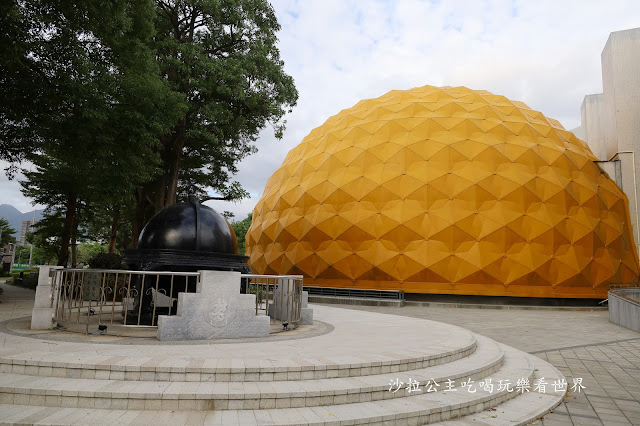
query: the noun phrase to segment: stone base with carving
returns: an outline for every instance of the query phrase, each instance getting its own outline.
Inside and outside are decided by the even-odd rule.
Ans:
[[[270,318],[265,315],[255,315],[255,294],[240,294],[240,272],[210,271],[200,271],[201,277],[196,293],[179,293],[178,298],[177,314],[172,316],[159,316],[157,336],[159,340],[194,340],[224,338],[264,337],[268,336],[270,331]]]

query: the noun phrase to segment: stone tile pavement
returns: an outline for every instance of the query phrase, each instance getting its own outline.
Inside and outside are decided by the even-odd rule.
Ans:
[[[547,426],[582,425],[640,425],[640,334],[608,322],[608,311],[574,310],[507,310],[409,306],[401,307],[386,307],[339,305],[344,308],[362,310],[434,320],[460,326],[521,350],[534,354],[552,364],[566,376],[570,388],[564,403],[536,424]],[[581,378],[585,388],[578,392],[571,390],[574,378]]]

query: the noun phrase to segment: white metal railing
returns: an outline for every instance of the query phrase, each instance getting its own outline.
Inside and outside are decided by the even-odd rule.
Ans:
[[[157,327],[157,315],[176,315],[178,292],[196,292],[201,277],[199,272],[174,272],[86,269],[52,269],[52,287],[51,308],[55,308],[55,319],[57,324],[63,327],[71,323],[86,324],[86,330],[88,334],[89,323],[110,324],[144,327]],[[302,276],[277,276],[248,274],[241,276],[241,288],[244,292],[256,295],[255,315],[268,315],[273,322],[280,322],[284,329],[295,328],[300,320],[302,304]]]
[[[242,285],[246,292],[252,294],[256,294],[256,303],[255,308],[257,316],[261,311],[270,316],[273,321],[280,321],[285,329],[296,327],[301,318],[303,283],[303,277],[300,275],[283,275],[279,276],[248,274],[242,274]]]
[[[56,303],[56,321],[60,324],[71,321],[79,322],[85,318],[88,325],[90,316],[97,315],[97,323],[104,324],[120,323],[124,325],[145,326],[157,326],[157,315],[175,315],[178,292],[195,292],[200,277],[200,273],[184,272],[138,271],[120,270],[78,269],[58,269],[54,271],[52,290],[53,294],[52,301]]]

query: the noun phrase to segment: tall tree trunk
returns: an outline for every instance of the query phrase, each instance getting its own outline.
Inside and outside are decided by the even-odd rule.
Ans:
[[[117,234],[119,225],[120,217],[120,209],[117,205],[114,209],[110,231],[110,237],[109,242],[108,253],[115,253],[117,238]]]
[[[181,151],[177,152],[174,152],[173,158],[171,160],[170,167],[168,172],[167,181],[167,192],[165,198],[165,207],[175,204],[177,200],[178,178],[179,169],[179,165],[181,158]]]
[[[69,256],[69,244],[71,236],[73,232],[77,203],[77,199],[75,194],[69,194],[67,198],[64,229],[61,238],[61,245],[57,265],[60,266],[66,266]]]
[[[71,263],[73,268],[75,268],[77,264],[77,240],[79,223],[80,209],[79,207],[76,207],[76,213],[74,216],[73,227],[71,237]]]
[[[186,121],[182,120],[174,129],[172,133],[161,138],[164,148],[161,155],[163,164],[163,176],[158,180],[161,188],[158,194],[159,199],[156,203],[156,212],[168,206],[175,204],[177,200],[178,180],[182,153],[186,140]]]
[[[77,264],[77,233],[75,230],[72,234],[71,241],[71,264],[72,268],[75,268]]]
[[[150,217],[147,214],[152,207],[154,214],[166,207],[175,204],[177,201],[178,179],[183,148],[186,141],[185,136],[185,126],[184,122],[178,125],[173,133],[161,137],[163,148],[161,152],[162,166],[163,173],[155,178],[153,181],[137,190],[135,195],[136,205],[135,217],[132,223],[132,248],[137,248],[138,239],[143,228]]]
[[[146,195],[147,187],[143,188],[137,188],[135,196],[136,204],[134,217],[132,223],[132,235],[131,248],[135,249],[137,246],[138,240],[142,229],[146,223],[145,213],[147,209],[148,201]]]

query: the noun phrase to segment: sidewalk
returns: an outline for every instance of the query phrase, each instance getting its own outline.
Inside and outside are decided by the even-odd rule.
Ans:
[[[609,323],[607,311],[577,310],[573,311],[499,310],[406,306],[402,308],[338,305],[343,308],[391,314],[433,320],[460,326],[508,345],[535,355],[549,362],[565,375],[569,384],[573,384],[573,378],[582,378],[585,389],[580,393],[571,392],[565,403],[559,407],[542,422],[545,426],[582,425],[640,425],[640,333]]]
[[[2,295],[0,295],[0,321],[28,316],[30,316],[32,311],[35,296],[35,292],[32,290],[5,284],[6,278],[0,278],[0,287],[3,291]]]

